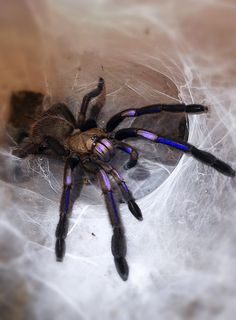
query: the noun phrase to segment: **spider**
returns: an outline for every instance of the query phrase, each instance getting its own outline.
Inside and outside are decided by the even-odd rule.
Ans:
[[[63,188],[60,204],[60,213],[55,235],[56,236],[55,251],[57,261],[63,261],[66,249],[65,240],[68,232],[69,218],[74,202],[72,198],[72,188],[75,181],[75,173],[80,175],[80,192],[82,187],[82,177],[87,174],[98,180],[101,187],[113,232],[111,243],[111,250],[117,271],[120,276],[124,281],[128,279],[129,269],[126,259],[126,243],[124,231],[110,178],[112,177],[118,186],[125,201],[130,211],[137,220],[143,220],[142,213],[126,183],[119,173],[110,163],[111,158],[116,155],[116,150],[120,149],[128,155],[128,160],[124,167],[129,169],[135,166],[138,160],[138,151],[129,144],[122,141],[128,138],[140,138],[169,146],[193,157],[227,176],[234,177],[236,172],[227,164],[206,151],[200,150],[191,144],[160,136],[153,132],[139,128],[125,128],[115,131],[116,127],[127,117],[135,117],[164,112],[176,113],[183,112],[191,114],[198,114],[207,112],[208,108],[202,105],[196,104],[187,105],[183,104],[157,104],[124,110],[111,117],[104,128],[97,127],[97,117],[105,102],[105,83],[103,78],[99,78],[97,87],[83,97],[77,121],[65,103],[57,103],[53,105],[46,111],[42,112],[41,116],[33,123],[30,129],[28,142],[18,147],[12,152],[19,157],[24,158],[31,154],[42,154],[49,149],[59,157],[65,160]],[[95,104],[91,107],[90,117],[86,116],[88,107],[92,98],[97,98]]]

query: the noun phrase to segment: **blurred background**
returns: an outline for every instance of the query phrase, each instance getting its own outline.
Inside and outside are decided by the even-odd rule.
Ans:
[[[64,101],[76,115],[84,94],[96,86],[98,77],[103,76],[106,82],[107,96],[106,105],[98,122],[102,127],[112,114],[129,107],[138,107],[154,103],[197,103],[209,106],[211,112],[186,119],[184,115],[149,117],[125,122],[127,126],[141,126],[162,134],[187,140],[198,147],[212,153],[235,167],[236,83],[236,5],[234,0],[178,0],[155,1],[69,0],[14,0],[6,1],[0,0],[0,105],[1,128],[0,171],[0,319],[40,319],[144,319],[235,319],[236,278],[235,274],[236,256],[235,244],[236,202],[235,191],[236,181],[226,177],[194,160],[164,147],[141,142],[135,144],[142,153],[139,165],[128,172],[122,172],[134,194],[143,213],[144,221],[139,223],[130,215],[125,205],[121,203],[120,208],[126,231],[130,272],[129,280],[123,284],[116,273],[110,249],[111,230],[100,190],[93,186],[85,186],[72,214],[67,242],[67,254],[63,264],[56,263],[54,255],[54,237],[62,184],[63,162],[45,157],[31,157],[22,161],[10,154],[16,144],[13,127],[8,122],[12,116],[10,102],[12,93],[21,90],[30,90],[44,94],[43,106],[46,110],[53,102]],[[121,171],[124,158],[119,154],[115,163]]]

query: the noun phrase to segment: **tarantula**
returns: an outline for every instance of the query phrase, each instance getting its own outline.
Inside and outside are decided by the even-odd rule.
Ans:
[[[129,159],[125,166],[126,170],[134,167],[138,160],[138,153],[136,149],[122,140],[129,138],[140,138],[172,147],[192,156],[203,163],[212,167],[226,176],[235,177],[235,172],[229,165],[207,152],[198,149],[189,143],[177,141],[164,137],[159,136],[155,133],[141,128],[126,128],[115,131],[114,130],[126,117],[135,117],[163,112],[170,112],[174,113],[183,112],[195,114],[207,112],[207,107],[197,104],[188,105],[182,104],[158,104],[142,107],[137,109],[133,108],[122,111],[111,117],[104,128],[97,127],[96,119],[105,101],[105,85],[104,80],[100,78],[96,89],[88,93],[84,97],[76,120],[71,112],[64,103],[56,103],[42,113],[39,119],[34,122],[30,129],[29,140],[25,145],[17,148],[13,153],[23,159],[31,154],[42,154],[48,149],[65,160],[63,190],[60,205],[60,216],[56,231],[56,238],[55,251],[57,260],[62,261],[65,254],[65,241],[68,231],[69,217],[73,204],[71,197],[71,192],[75,177],[75,169],[79,167],[79,174],[87,173],[98,179],[102,190],[113,231],[111,243],[111,249],[117,271],[123,280],[127,280],[129,271],[128,265],[126,261],[126,242],[124,232],[110,179],[111,176],[118,186],[125,201],[131,213],[139,220],[143,219],[141,211],[126,183],[114,167],[108,164],[118,148],[129,155]],[[87,110],[90,102],[95,96],[97,99],[91,110],[90,117],[86,117]]]

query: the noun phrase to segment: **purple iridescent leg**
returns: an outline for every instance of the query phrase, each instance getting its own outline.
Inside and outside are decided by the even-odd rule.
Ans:
[[[181,104],[172,104],[168,105],[160,104],[154,104],[156,105],[144,106],[146,107],[127,109],[114,115],[114,116],[110,118],[106,125],[106,131],[109,132],[113,131],[125,118],[130,117],[135,117],[148,114],[152,114],[159,113],[164,111],[165,112],[177,113],[182,112],[198,114],[200,113],[207,112],[208,108],[204,106],[196,104],[189,105]]]
[[[56,242],[55,249],[57,261],[62,261],[65,254],[66,245],[65,244],[65,238],[67,237],[69,221],[69,215],[72,209],[73,202],[71,200],[71,192],[73,184],[73,171],[78,164],[78,161],[74,159],[70,158],[68,158],[65,165],[64,172],[64,180],[63,189],[60,206],[60,216],[58,224],[56,230]]]
[[[128,265],[125,258],[127,250],[125,237],[124,232],[119,213],[113,194],[109,177],[103,169],[100,169],[97,174],[103,193],[106,205],[109,215],[111,224],[113,228],[113,234],[112,238],[111,247],[112,253],[114,257],[114,260],[117,271],[121,278],[125,281],[128,279],[129,270]]]
[[[209,166],[213,167],[214,169],[227,176],[234,177],[235,173],[234,169],[229,165],[208,152],[200,150],[188,143],[182,142],[178,142],[174,140],[163,137],[161,137],[150,131],[136,128],[127,128],[119,130],[115,134],[115,139],[121,140],[132,137],[138,137],[142,138],[158,143],[164,144],[174,148],[180,150],[185,153],[187,153],[191,155],[198,160]]]
[[[140,209],[136,203],[131,192],[130,191],[124,180],[121,176],[117,171],[117,170],[110,165],[106,163],[104,163],[100,161],[99,164],[108,174],[112,175],[112,176],[119,187],[124,199],[128,205],[130,211],[136,219],[140,220],[141,222],[143,219],[142,214]]]

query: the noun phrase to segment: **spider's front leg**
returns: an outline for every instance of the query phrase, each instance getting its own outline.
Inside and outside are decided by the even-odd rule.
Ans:
[[[98,83],[97,88],[85,95],[82,101],[82,102],[79,114],[78,113],[77,124],[77,128],[83,128],[83,127],[85,123],[86,115],[89,104],[92,99],[98,96],[104,91],[105,87],[104,80],[103,78],[99,78],[99,82]],[[98,111],[97,111],[98,113],[100,109],[103,105],[103,104],[101,100],[101,106],[99,103]]]
[[[199,149],[192,145],[188,143],[183,142],[179,142],[171,139],[159,136],[153,132],[147,130],[136,128],[127,128],[119,130],[115,133],[115,139],[122,140],[128,138],[143,138],[152,141],[156,143],[164,144],[188,154],[192,155],[196,159],[207,165],[212,167],[216,170],[225,175],[231,177],[235,177],[235,170],[229,165],[223,161],[217,158],[210,153]]]
[[[128,278],[129,270],[128,265],[125,258],[127,250],[125,237],[124,232],[119,213],[113,194],[109,177],[103,169],[99,169],[97,175],[104,197],[107,209],[109,213],[110,221],[113,228],[113,234],[112,238],[111,247],[112,253],[114,257],[114,260],[117,271],[122,279],[122,280],[126,281]]]
[[[56,242],[55,249],[57,261],[62,261],[65,254],[66,245],[65,244],[65,238],[67,237],[69,221],[69,216],[71,212],[73,203],[72,194],[71,194],[74,181],[73,173],[75,169],[79,163],[79,160],[72,158],[68,158],[65,164],[64,171],[64,175],[63,190],[61,198],[60,207],[60,216],[58,224],[56,230]],[[80,191],[82,187],[82,183],[79,185]]]
[[[125,118],[130,117],[132,118],[144,115],[150,114],[154,114],[162,112],[178,113],[183,112],[197,114],[205,112],[209,111],[208,110],[208,108],[202,105],[194,104],[190,105],[180,104],[171,104],[167,105],[163,104],[154,104],[156,105],[152,105],[139,108],[133,108],[124,110],[116,114],[110,118],[106,125],[106,131],[109,132],[113,131]]]

